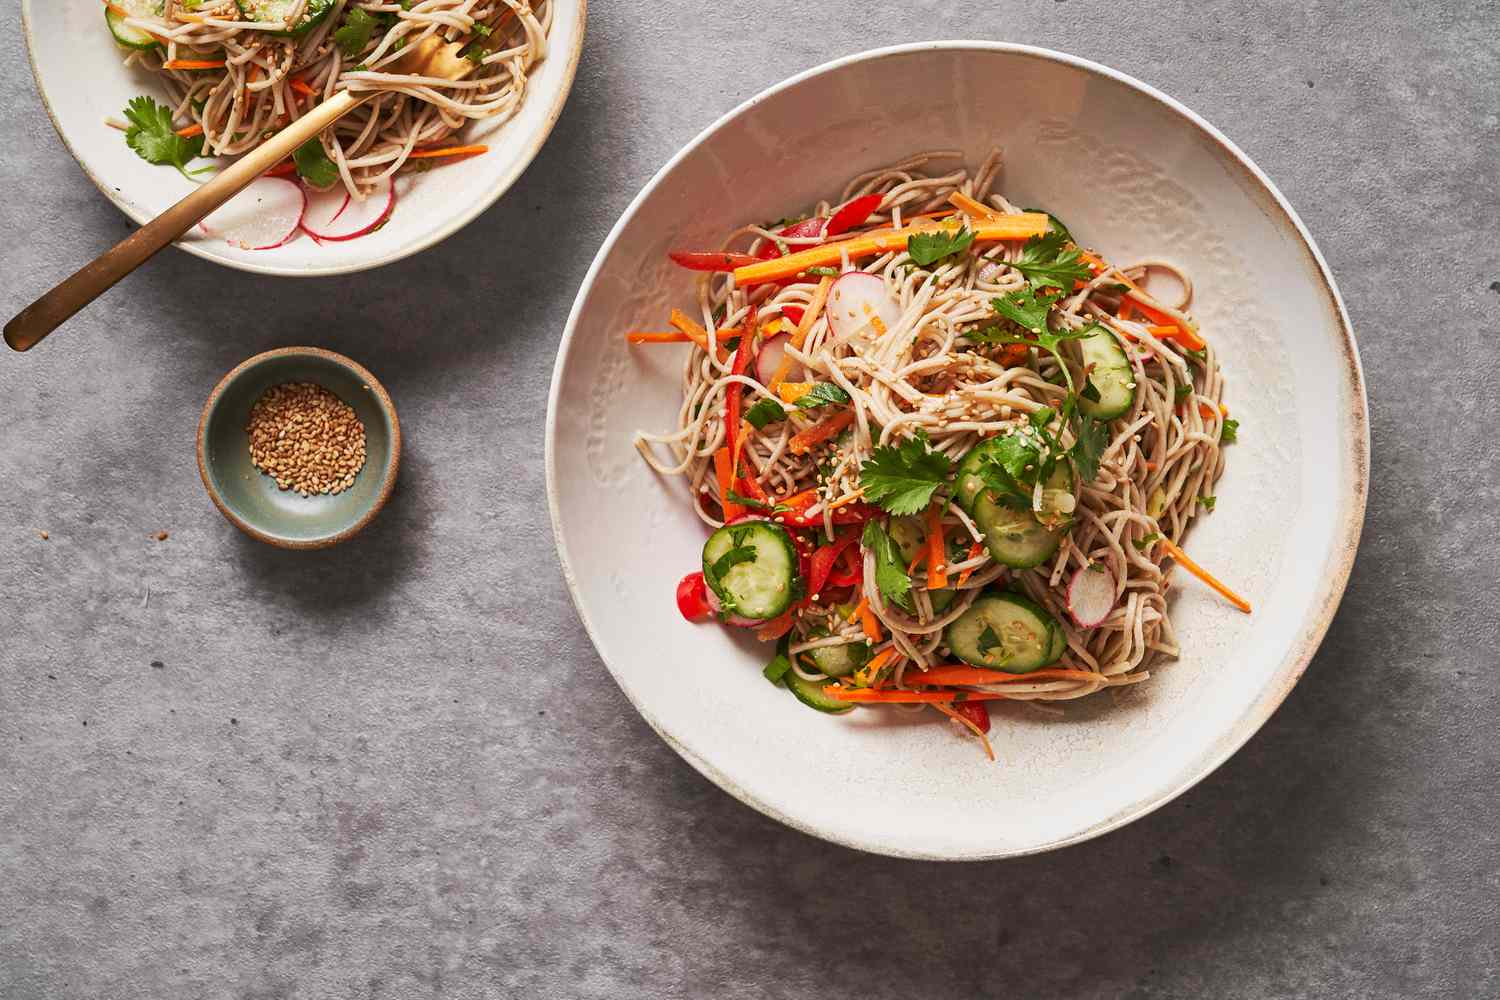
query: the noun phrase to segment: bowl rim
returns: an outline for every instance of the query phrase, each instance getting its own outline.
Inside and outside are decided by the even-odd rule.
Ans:
[[[1370,446],[1368,408],[1364,375],[1349,316],[1328,264],[1307,228],[1276,184],[1226,135],[1180,101],[1129,74],[1081,57],[1028,44],[967,39],[907,43],[865,50],[819,64],[776,83],[728,111],[697,134],[650,178],[613,226],[586,273],[569,314],[554,365],[545,424],[545,477],[555,544],[568,592],[596,652],[635,709],[659,736],[698,772],[746,805],[800,832],[865,852],[913,860],[980,861],[1032,855],[1081,843],[1125,826],[1176,799],[1221,766],[1263,726],[1300,680],[1332,622],[1352,571],[1366,511]],[[1301,241],[1335,316],[1346,363],[1341,372],[1350,398],[1352,488],[1333,534],[1333,549],[1321,589],[1308,606],[1304,626],[1284,661],[1293,664],[1276,690],[1267,690],[1226,734],[1187,768],[1180,779],[1073,834],[1030,847],[957,855],[900,848],[869,838],[848,837],[793,818],[752,794],[674,738],[634,696],[603,652],[596,629],[584,606],[575,571],[565,545],[557,479],[557,422],[564,370],[584,305],[609,255],[642,204],[682,161],[720,131],[770,97],[817,76],[835,72],[855,63],[880,60],[914,53],[947,50],[1004,53],[1058,63],[1122,84],[1159,103],[1221,149],[1255,187],[1268,194]]]
[[[219,265],[244,272],[283,277],[327,277],[361,272],[391,264],[428,249],[462,229],[497,202],[529,167],[550,136],[565,106],[574,84],[587,29],[587,0],[566,0],[578,7],[578,32],[567,58],[562,83],[552,101],[541,129],[535,133],[528,147],[511,169],[501,174],[490,191],[446,223],[420,236],[409,245],[368,261],[319,267],[295,267],[230,259],[216,255],[203,245],[173,241],[174,247]],[[35,87],[47,116],[65,147],[89,180],[124,214],[139,226],[153,218],[148,212],[139,211],[90,169],[63,128],[41,81],[31,20],[32,0],[22,0],[22,32]]]
[[[196,458],[201,480],[212,501],[226,520],[252,538],[280,548],[296,550],[309,550],[327,548],[351,538],[365,528],[384,507],[392,492],[399,472],[402,440],[399,419],[394,404],[383,385],[366,368],[344,355],[321,348],[292,346],[273,349],[255,355],[237,365],[221,378],[212,390],[201,411],[196,436]],[[267,533],[233,512],[224,501],[209,472],[206,456],[206,444],[210,420],[222,396],[239,378],[268,361],[283,357],[315,357],[346,369],[360,379],[374,393],[378,406],[390,424],[390,455],[383,472],[380,488],[363,514],[352,524],[333,534],[303,539],[292,539]]]

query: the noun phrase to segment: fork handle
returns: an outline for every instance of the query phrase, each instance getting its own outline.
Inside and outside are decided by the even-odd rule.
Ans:
[[[355,95],[342,90],[218,173],[209,181],[34,301],[4,326],[4,341],[16,351],[28,351],[65,321],[234,196],[254,180],[374,94]]]

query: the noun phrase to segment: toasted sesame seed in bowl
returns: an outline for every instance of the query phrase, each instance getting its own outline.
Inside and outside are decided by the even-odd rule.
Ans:
[[[228,521],[255,539],[284,548],[323,548],[345,540],[362,530],[382,508],[394,486],[399,466],[401,435],[394,404],[375,376],[349,358],[318,348],[295,347],[273,350],[248,359],[223,378],[209,396],[200,419],[197,446],[199,471],[211,499]]]

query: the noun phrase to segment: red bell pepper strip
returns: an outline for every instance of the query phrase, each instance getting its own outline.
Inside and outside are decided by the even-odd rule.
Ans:
[[[781,311],[786,320],[795,325],[800,325],[805,314],[805,309],[798,306],[787,305],[782,307]]]
[[[711,611],[707,596],[706,583],[702,571],[687,574],[679,583],[676,590],[676,599],[677,605],[684,618],[690,621],[696,621],[708,617]]]
[[[758,627],[755,632],[756,637],[762,641],[773,641],[779,639],[793,627],[795,609],[790,609],[782,615]]]
[[[869,194],[852,200],[836,210],[828,222],[825,232],[828,237],[841,235],[864,223],[880,206],[883,196],[879,194]]]
[[[974,724],[980,733],[987,733],[990,729],[990,719],[988,707],[984,702],[976,701],[963,701],[952,706],[953,711]]]
[[[827,583],[835,587],[850,587],[861,581],[863,577],[863,564],[858,549],[846,549],[834,571],[829,575]]]
[[[861,533],[856,530],[848,530],[836,537],[834,541],[817,549],[812,555],[808,577],[807,593],[803,603],[808,603],[821,592],[839,558],[849,546],[857,542]]]
[[[776,515],[787,525],[798,527],[816,527],[825,523],[822,511],[810,517],[807,512],[819,499],[816,489],[809,489],[780,500],[779,504],[790,509]],[[832,512],[832,520],[835,525],[862,524],[880,513],[876,508],[861,502],[855,502],[843,506]]]
[[[763,258],[747,254],[717,251],[713,252],[699,252],[671,251],[668,256],[678,265],[688,269],[700,271],[727,272],[744,265],[755,263]]]

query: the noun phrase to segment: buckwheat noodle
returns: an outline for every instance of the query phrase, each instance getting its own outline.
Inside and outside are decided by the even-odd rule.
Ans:
[[[133,52],[127,60],[159,74],[170,93],[176,122],[190,119],[204,127],[204,156],[242,154],[340,89],[382,92],[324,132],[322,139],[327,154],[337,166],[345,187],[358,198],[409,164],[412,151],[443,143],[471,120],[512,116],[525,100],[530,70],[545,57],[553,15],[552,0],[538,0],[536,6],[514,0],[418,0],[414,3],[336,1],[325,18],[301,37],[278,33],[302,20],[310,0],[297,0],[283,21],[248,21],[233,0],[167,0],[162,17],[127,17],[125,24],[154,34],[163,44],[155,49]],[[389,72],[407,48],[429,36],[476,43],[474,72],[459,82]],[[360,51],[347,55],[333,36],[356,8],[393,23],[373,31]],[[175,62],[224,59],[224,67],[205,70],[165,68]]]
[[[1001,691],[1010,699],[1069,700],[1145,679],[1154,660],[1179,653],[1168,611],[1168,581],[1144,540],[1155,533],[1178,542],[1224,469],[1220,446],[1223,380],[1211,345],[1191,360],[1177,343],[1154,336],[1146,324],[1117,318],[1122,276],[1139,282],[1149,268],[1173,273],[1184,290],[1179,302],[1158,307],[1176,315],[1190,304],[1193,285],[1170,262],[1151,260],[1128,266],[1110,265],[1062,303],[1053,324],[1076,327],[1095,320],[1129,336],[1137,392],[1130,410],[1109,424],[1110,441],[1095,481],[1077,484],[1073,527],[1050,562],[1031,570],[1011,570],[994,561],[988,552],[949,565],[950,574],[971,570],[951,605],[937,615],[917,574],[913,587],[915,616],[883,600],[875,581],[875,555],[865,552],[863,592],[901,657],[892,680],[897,686],[914,666],[942,662],[943,628],[963,613],[986,586],[1009,577],[1057,618],[1067,619],[1065,587],[1074,570],[1103,563],[1117,583],[1117,601],[1107,620],[1087,631],[1067,623],[1068,647],[1057,666],[1095,672],[1105,680],[1017,682],[977,689]],[[850,395],[856,417],[848,443],[799,457],[787,448],[791,435],[818,422],[817,412],[793,411],[786,420],[749,433],[741,462],[771,495],[784,496],[819,484],[819,464],[827,461],[820,497],[829,536],[834,530],[827,508],[859,490],[859,469],[876,445],[894,444],[924,429],[934,448],[957,460],[982,440],[1014,427],[1043,406],[1060,407],[1066,393],[1051,355],[1034,350],[1023,367],[998,363],[999,348],[968,341],[965,332],[993,318],[991,299],[1024,286],[1021,274],[1003,266],[1020,244],[1003,241],[929,272],[902,266],[911,260],[903,250],[872,259],[861,268],[882,278],[901,311],[901,321],[881,334],[869,327],[839,340],[822,314],[800,349],[786,350],[814,379],[836,383]],[[695,346],[684,368],[678,430],[666,434],[638,433],[635,444],[654,470],[688,479],[698,516],[714,528],[721,524],[710,458],[725,442],[723,394],[732,383],[751,387],[745,406],[772,395],[757,380],[730,374],[730,366]],[[934,161],[956,161],[955,152],[929,152],[851,179],[837,200],[813,207],[817,216],[860,194],[881,193],[880,207],[864,228],[900,227],[904,218],[949,207],[949,195],[959,191],[1005,214],[1022,211],[992,190],[1002,165],[997,150],[972,174],[961,167],[942,173],[925,172]],[[698,311],[714,347],[718,330],[741,324],[753,304],[764,322],[787,306],[808,307],[818,279],[740,289],[729,274],[711,274],[698,283]],[[816,601],[797,614],[790,651],[864,640],[859,626]],[[728,234],[723,249],[752,253],[774,237],[795,251],[824,238],[789,238],[753,224]],[[978,542],[983,535],[957,503],[950,503],[944,517],[947,537],[962,533]],[[1081,374],[1075,342],[1065,341],[1076,380]],[[795,670],[810,680],[823,678],[793,657]]]

